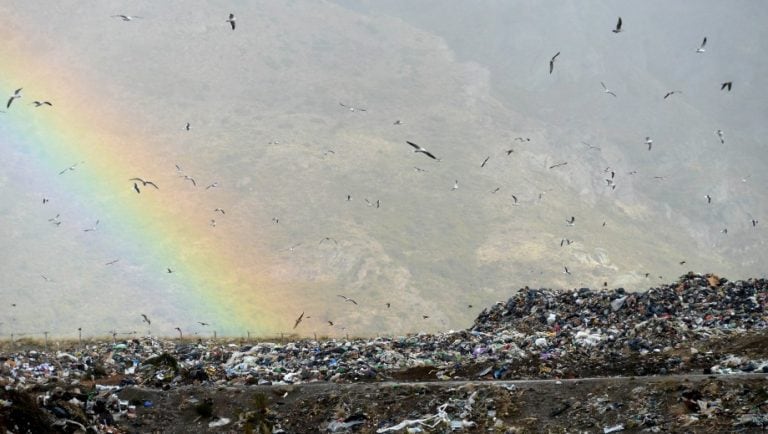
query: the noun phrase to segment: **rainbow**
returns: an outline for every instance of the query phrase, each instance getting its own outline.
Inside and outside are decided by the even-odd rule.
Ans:
[[[68,221],[101,221],[94,237],[83,237],[82,228],[59,226],[57,235],[69,230],[76,249],[108,253],[83,266],[104,269],[106,261],[119,258],[120,262],[108,269],[119,278],[121,290],[132,290],[131,297],[139,307],[125,306],[123,313],[140,325],[139,313],[151,308],[149,315],[160,325],[152,333],[171,335],[176,324],[183,328],[198,321],[210,321],[220,335],[240,336],[245,334],[266,335],[290,328],[294,313],[281,302],[286,285],[268,273],[275,266],[265,254],[242,240],[236,228],[221,224],[213,229],[209,224],[214,215],[202,198],[215,194],[225,198],[232,194],[221,188],[214,192],[203,193],[205,185],[195,188],[175,174],[174,161],[166,143],[161,143],[149,133],[141,131],[141,115],[121,112],[118,104],[103,102],[81,71],[35,61],[24,49],[6,44],[0,46],[0,58],[12,60],[0,67],[0,94],[3,98],[0,116],[0,152],[13,162],[6,169],[6,186],[22,192],[24,199],[39,201],[43,195],[56,198],[45,207],[46,213],[55,213],[58,206],[65,206],[69,213],[61,216]],[[161,190],[145,189],[137,195],[128,179],[135,176],[146,177],[158,183]],[[6,96],[23,86],[22,97],[5,110]],[[30,102],[42,98],[50,98],[54,107],[33,108]],[[45,324],[39,327],[65,334],[64,330]],[[111,289],[98,288],[103,297],[110,297]],[[79,163],[75,170],[57,173],[75,163]],[[100,314],[97,309],[81,314],[91,316]],[[72,284],[88,286],[87,278]],[[64,250],[63,254],[77,255],[81,253]]]

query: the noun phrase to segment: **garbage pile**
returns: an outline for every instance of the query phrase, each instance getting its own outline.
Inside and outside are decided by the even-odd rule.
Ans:
[[[760,279],[733,282],[711,275],[690,274],[673,284],[633,293],[620,289],[593,290],[589,289],[560,290],[524,288],[507,300],[483,311],[468,330],[373,339],[279,342],[184,342],[151,337],[93,344],[46,352],[37,349],[0,353],[0,427],[19,427],[13,432],[26,430],[20,423],[30,424],[28,430],[36,433],[37,427],[58,425],[63,431],[110,426],[135,419],[137,413],[153,407],[152,400],[120,398],[120,392],[128,387],[167,391],[193,385],[207,387],[291,385],[306,383],[370,383],[393,381],[563,379],[602,376],[636,376],[684,373],[728,374],[733,373],[768,373],[768,318],[765,307],[768,296],[768,281]],[[439,421],[456,424],[437,407],[433,413],[397,429],[412,429]],[[360,420],[334,421],[337,428],[352,429]]]

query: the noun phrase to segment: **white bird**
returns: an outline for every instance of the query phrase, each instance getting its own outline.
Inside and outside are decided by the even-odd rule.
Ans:
[[[350,302],[356,305],[358,305],[358,303],[354,300],[346,296],[339,294],[338,297],[343,298],[346,302]]]
[[[82,231],[87,232],[96,231],[96,229],[99,223],[99,220],[97,219],[94,225],[90,228],[85,229]]]
[[[229,15],[229,19],[224,22],[229,22],[231,25],[232,30],[234,31],[236,26],[236,22],[235,24],[236,19],[233,13],[230,13]]]
[[[720,140],[721,144],[724,144],[724,134],[723,130],[719,129],[715,131]]]
[[[707,199],[707,203],[710,204],[711,204],[712,198],[709,194],[706,194],[705,197]]]
[[[53,104],[48,101],[33,101],[31,104],[35,105],[35,107],[39,107],[43,105],[52,106],[52,105]]]
[[[15,90],[14,94],[10,97],[7,103],[6,108],[9,109],[13,101],[22,97],[21,92],[23,88],[18,88],[20,89]]]
[[[564,274],[571,275],[571,272],[568,270],[567,266],[564,266]]]
[[[133,16],[120,14],[118,15],[112,15],[112,17],[116,17],[121,19],[126,22],[131,21],[135,19],[139,19],[143,17],[137,16]]]
[[[408,141],[406,141],[406,143],[413,147],[415,153],[422,153],[431,158],[438,161],[440,160],[431,153],[421,146],[412,142]]]
[[[457,190],[459,188],[458,185],[458,180],[455,180],[455,182],[451,190],[452,191]]]
[[[648,151],[650,151],[652,147],[653,141],[649,136],[646,136],[645,143],[647,146],[648,144]]]
[[[700,46],[696,51],[696,53],[703,53],[705,52],[705,48],[704,48],[707,42],[707,37],[704,37],[702,42]]]
[[[576,225],[575,224],[575,218],[576,217],[572,216],[568,219],[566,219],[566,221],[567,225],[572,226]]]
[[[612,91],[607,88],[605,84],[601,81],[601,84],[604,89],[604,93],[610,94],[611,95],[615,97],[617,97],[617,95]]]

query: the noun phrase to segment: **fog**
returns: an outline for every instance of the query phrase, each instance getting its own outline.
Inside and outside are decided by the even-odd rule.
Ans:
[[[715,273],[733,279],[765,276],[766,251],[768,92],[765,87],[768,8],[756,2],[604,2],[547,1],[525,2],[400,1],[272,2],[51,2],[18,0],[0,4],[0,20],[7,33],[0,52],[7,71],[0,70],[3,96],[22,86],[26,95],[0,115],[0,210],[2,242],[0,332],[72,334],[79,325],[93,335],[112,330],[144,330],[140,312],[153,317],[152,333],[172,335],[176,326],[202,334],[212,332],[196,322],[208,321],[222,334],[295,332],[302,335],[385,334],[465,328],[481,310],[524,286],[568,288],[609,286],[643,290],[691,271]],[[161,189],[135,194],[129,177],[154,179]],[[79,124],[71,137],[41,128]],[[440,160],[415,152],[405,141],[419,143]],[[38,109],[29,103],[44,97],[55,105]],[[309,317],[294,331],[293,322],[302,311]],[[237,16],[234,32],[226,21],[230,11]],[[84,164],[59,176],[58,171],[80,161]],[[126,22],[113,14],[140,16]],[[620,15],[623,32],[612,32]],[[559,51],[551,75],[548,62]],[[61,213],[60,226],[47,220]],[[731,91],[719,89],[727,81],[734,83]],[[706,36],[705,52],[695,52]],[[98,219],[97,231],[84,233]]]

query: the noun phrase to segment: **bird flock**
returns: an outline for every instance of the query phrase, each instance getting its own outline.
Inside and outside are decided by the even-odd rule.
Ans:
[[[422,160],[428,164],[439,164],[442,160],[431,149],[433,144],[423,145],[408,139],[404,141],[404,149],[408,149],[405,145],[409,146],[414,154],[420,154],[429,160]],[[137,176],[127,180],[136,194],[144,194],[148,191],[161,189],[156,183],[144,177]],[[338,101],[338,106],[350,112],[363,116],[370,109]],[[603,171],[606,175],[605,183],[611,190],[615,190],[617,185],[615,169],[607,168]],[[196,188],[198,184],[195,178],[187,173],[177,163],[176,168],[177,176]],[[18,88],[9,95],[5,109],[9,111],[16,101],[23,99],[22,88]],[[321,237],[318,243],[319,247],[329,246],[340,247],[339,241],[332,236]],[[557,60],[562,52],[558,51],[549,59],[548,70],[550,76],[555,76]],[[339,293],[336,297],[351,308],[356,308],[360,306],[357,300]],[[127,22],[133,22],[143,18],[135,15],[117,14],[111,17]],[[618,17],[617,22],[611,32],[620,37],[625,31],[622,18]],[[60,176],[74,171],[86,161],[79,161],[59,171]],[[224,23],[228,24],[232,32],[237,30],[235,13],[230,13]],[[49,100],[40,99],[29,103],[37,108],[54,106]],[[294,321],[292,329],[297,329],[304,320],[311,318],[302,311]],[[600,81],[602,92],[614,98],[619,98],[618,94],[609,88],[604,82]],[[721,91],[731,92],[733,88],[733,81],[725,81],[718,84]],[[557,161],[547,165],[548,169],[554,170],[568,165],[568,161]],[[366,204],[370,207],[381,208],[382,200],[365,198]],[[694,53],[701,54],[706,53],[707,38],[705,36]],[[559,243],[561,248],[566,248],[575,242],[568,237],[562,237]],[[564,220],[567,227],[576,226],[577,216],[567,216]],[[228,214],[223,207],[214,207],[212,213],[222,218]],[[721,145],[725,145],[725,133],[720,129],[716,129],[715,134]],[[81,230],[85,232],[96,232],[100,222],[97,218],[92,225]],[[666,100],[674,95],[684,94],[681,90],[669,90],[661,98]],[[648,151],[652,152],[654,141],[650,136],[646,136],[644,142]],[[47,220],[57,227],[62,224],[59,213]],[[492,155],[484,155],[479,165],[480,169],[485,169]],[[575,270],[564,263],[561,268],[566,276],[571,276]],[[601,148],[582,141],[589,151],[601,152]],[[512,193],[510,206],[521,206],[517,196]],[[525,137],[516,137],[513,141],[517,143],[528,143],[532,139]],[[460,185],[459,179],[455,179],[449,191],[456,192]],[[219,187],[219,181],[206,184],[205,191]],[[714,199],[708,192],[704,196],[707,205],[711,205]],[[143,322],[150,326],[151,322],[146,314],[140,313]],[[413,165],[415,172],[426,173],[430,170]],[[297,243],[285,250],[292,252],[305,243]],[[336,152],[329,149],[323,154],[324,158],[333,156]],[[105,265],[110,266],[119,262],[120,258],[108,260]],[[751,218],[749,223],[754,229],[759,223],[756,218]],[[187,121],[181,129],[191,131],[193,126]],[[506,149],[505,153],[508,158],[514,153],[515,149]],[[489,193],[496,194],[501,190],[502,186],[497,186]],[[405,124],[398,118],[391,125],[398,126]],[[330,328],[336,323],[331,319],[324,319]],[[391,309],[392,303],[387,301],[381,308]],[[216,219],[210,218],[210,227],[216,227]],[[165,267],[167,275],[175,272],[171,267]],[[272,217],[272,223],[277,225],[280,221],[278,217]],[[350,203],[353,199],[351,194],[346,194],[346,201]],[[197,321],[200,326],[207,327],[210,323]],[[723,228],[720,232],[724,235],[728,235],[728,228]],[[52,281],[46,275],[40,274],[46,282]],[[175,329],[182,338],[182,329],[176,326]],[[418,165],[420,157],[414,156],[414,163]],[[421,314],[422,319],[428,319],[431,315]],[[546,191],[538,193],[539,200]],[[43,198],[44,206],[50,199]],[[682,266],[687,261],[679,261]],[[663,180],[659,175],[656,179]],[[433,148],[439,150],[439,145]],[[603,228],[607,222],[602,222]],[[644,273],[647,278],[650,273]]]

